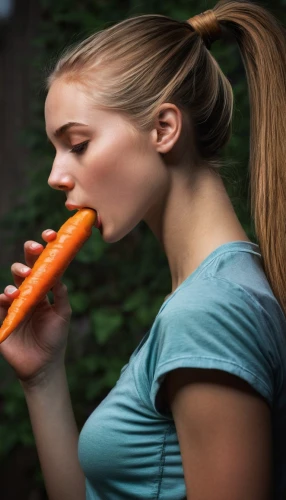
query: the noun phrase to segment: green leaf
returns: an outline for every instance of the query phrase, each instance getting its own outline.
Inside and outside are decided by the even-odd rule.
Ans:
[[[81,313],[85,312],[88,308],[89,304],[89,296],[88,294],[84,292],[78,291],[79,292],[74,292],[69,295],[69,298],[70,302],[73,312],[77,313]]]
[[[130,296],[126,298],[122,305],[122,310],[128,312],[140,309],[141,306],[146,303],[148,296],[148,292],[147,290],[143,288],[138,288],[140,289],[135,290]]]
[[[83,263],[88,263],[97,261],[102,258],[103,255],[108,246],[97,233],[95,232],[99,230],[94,228],[92,236],[87,240],[81,249],[76,256],[75,260]]]
[[[102,309],[96,311],[91,312],[91,322],[94,336],[98,343],[98,344],[102,345],[106,343],[114,333],[118,331],[123,325],[123,316],[119,312],[115,311],[110,308]]]

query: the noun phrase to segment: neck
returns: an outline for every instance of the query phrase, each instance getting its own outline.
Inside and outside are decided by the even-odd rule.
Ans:
[[[238,219],[220,176],[208,169],[202,169],[196,177],[176,174],[171,181],[169,189],[161,208],[156,210],[156,215],[152,214],[146,221],[152,231],[162,246],[168,260],[172,281],[172,293],[200,264],[210,253],[223,244],[232,241],[250,241],[242,227]]]

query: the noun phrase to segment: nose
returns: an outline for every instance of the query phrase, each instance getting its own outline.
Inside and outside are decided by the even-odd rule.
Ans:
[[[72,189],[74,186],[74,182],[71,176],[66,170],[66,169],[63,165],[57,164],[56,160],[55,160],[50,174],[48,180],[48,185],[53,189],[66,191]]]

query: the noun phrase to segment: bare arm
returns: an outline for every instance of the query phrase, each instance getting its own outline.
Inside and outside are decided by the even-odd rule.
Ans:
[[[27,403],[39,458],[49,500],[85,500],[85,477],[78,460],[78,431],[73,412],[64,366],[61,366],[40,383],[32,386],[22,383]]]
[[[235,376],[219,370],[189,369],[179,369],[169,373],[166,378],[167,398],[172,409],[180,446],[188,499],[199,500],[269,500],[272,496],[272,443],[270,410],[265,400],[244,381]]]
[[[54,300],[52,304],[47,296],[38,303],[34,310],[11,334],[0,346],[0,353],[13,368],[24,390],[43,475],[49,500],[85,500],[85,478],[78,460],[78,432],[72,408],[65,370],[64,362],[68,336],[70,320],[72,312],[68,297],[68,290],[59,277],[52,289]],[[43,249],[43,245],[29,239],[24,245],[25,268],[22,263],[15,262],[11,267],[12,276],[16,289],[11,291],[12,287],[8,286],[0,296],[0,321],[3,321],[12,302],[19,293],[19,288],[32,269]],[[56,238],[56,231],[46,230],[42,234],[43,240],[48,243]]]

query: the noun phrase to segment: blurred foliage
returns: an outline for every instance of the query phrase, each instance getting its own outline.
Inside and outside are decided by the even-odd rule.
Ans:
[[[73,312],[67,356],[67,372],[76,418],[80,428],[93,409],[109,391],[115,383],[121,368],[127,361],[134,348],[151,325],[166,295],[171,290],[171,280],[166,258],[151,232],[141,222],[131,233],[118,243],[111,245],[106,244],[96,230],[66,271],[63,281],[67,284]],[[33,42],[37,50],[37,55],[31,63],[35,70],[31,103],[33,114],[33,123],[23,136],[30,149],[30,161],[26,171],[30,182],[23,202],[17,206],[1,220],[1,231],[9,230],[6,243],[12,248],[28,239],[41,241],[41,232],[47,228],[58,229],[69,215],[64,207],[65,195],[49,188],[47,182],[53,159],[53,149],[47,142],[44,119],[45,78],[64,48],[84,38],[93,32],[107,27],[127,17],[148,13],[164,14],[179,20],[183,20],[214,6],[216,2],[200,2],[192,0],[121,0],[41,0],[41,20],[37,37]],[[232,84],[235,97],[235,111],[233,123],[233,136],[223,155],[229,160],[229,166],[223,168],[222,174],[239,218],[250,239],[256,241],[249,213],[248,187],[249,123],[248,91],[244,70],[236,44],[216,42],[211,51]],[[1,402],[0,435],[1,442],[0,455],[2,459],[17,445],[27,446],[34,443],[27,410],[22,390],[13,372],[4,360],[0,357],[0,372],[2,383],[0,389]],[[1,290],[11,281],[10,269],[0,271]],[[285,0],[271,4],[281,10]],[[19,255],[19,261],[23,261],[23,255]]]

